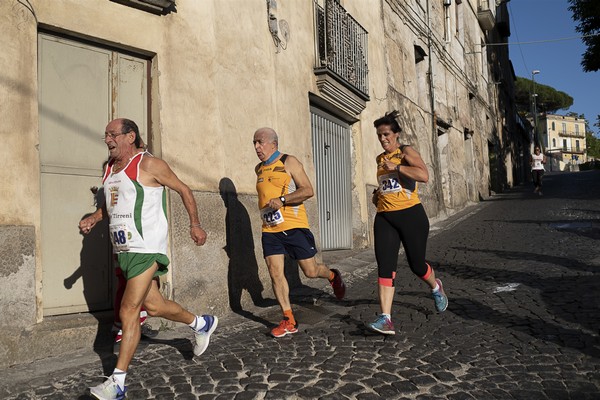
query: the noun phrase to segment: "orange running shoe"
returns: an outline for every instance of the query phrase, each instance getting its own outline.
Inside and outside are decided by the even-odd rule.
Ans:
[[[295,325],[289,322],[289,318],[285,317],[284,318],[277,327],[273,328],[271,331],[271,335],[276,338],[282,337],[288,334],[293,334],[298,332],[297,328],[298,324]]]

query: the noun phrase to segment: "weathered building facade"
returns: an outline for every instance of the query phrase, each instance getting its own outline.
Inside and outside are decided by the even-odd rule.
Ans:
[[[187,216],[178,195],[169,194],[171,272],[163,280],[162,291],[194,311],[221,314],[271,295],[269,277],[262,260],[254,169],[257,160],[252,144],[252,135],[258,127],[270,126],[280,133],[280,149],[298,156],[316,187],[316,197],[307,203],[313,228],[323,250],[369,247],[373,212],[370,194],[376,183],[374,159],[381,151],[372,122],[387,111],[399,109],[404,141],[418,149],[430,169],[430,182],[423,186],[422,199],[431,218],[442,218],[500,189],[518,183],[524,136],[517,127],[511,103],[513,75],[506,47],[490,45],[506,41],[508,18],[506,5],[484,0],[352,0],[278,1],[250,0],[204,1],[188,0],[5,0],[0,3],[2,38],[0,65],[0,132],[3,137],[0,203],[0,358],[6,365],[48,356],[92,344],[102,312],[112,308],[114,281],[108,236],[102,226],[85,238],[77,231],[78,220],[95,209],[97,200],[90,189],[98,185],[107,152],[101,136],[108,120],[123,116],[137,121],[151,152],[167,161],[182,180],[193,189],[209,241],[198,249],[189,238]]]

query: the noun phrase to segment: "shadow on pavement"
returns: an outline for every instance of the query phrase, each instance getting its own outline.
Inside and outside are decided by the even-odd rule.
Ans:
[[[150,338],[143,341],[149,345],[153,344],[157,344],[169,346],[177,350],[185,360],[191,360],[194,358],[193,349],[194,345],[192,342],[193,339],[182,338],[168,339]],[[141,341],[138,348],[143,347]],[[189,335],[192,335],[191,330]]]
[[[459,317],[470,320],[475,320],[499,326],[512,331],[517,331],[543,341],[552,342],[560,346],[572,348],[591,357],[600,358],[600,342],[598,338],[576,329],[570,329],[538,319],[534,319],[523,316],[523,317],[500,311],[469,298],[453,298],[452,312]],[[514,342],[522,342],[524,341],[515,336]]]
[[[571,219],[555,220],[485,220],[486,223],[498,223],[521,224],[530,224],[547,227],[562,232],[566,232],[596,240],[600,238],[600,219],[588,218],[578,218],[575,220]],[[569,209],[570,212],[577,211],[583,213],[600,213],[600,211],[592,210],[581,210]]]
[[[482,253],[493,254],[503,259],[521,261],[533,261],[537,263],[546,263],[560,266],[571,269],[575,269],[580,271],[593,272],[598,271],[598,267],[593,266],[572,258],[548,255],[544,254],[526,252],[489,249],[483,249],[463,247],[450,247],[454,250],[461,252],[480,252]],[[518,274],[520,273],[506,270],[494,270],[504,274]],[[448,271],[453,271],[453,275],[455,271],[447,266],[446,267]],[[472,269],[477,267],[468,266],[467,268]],[[481,271],[492,271],[486,268]],[[483,275],[480,279],[486,279]],[[522,273],[527,275],[527,273]]]
[[[452,271],[451,275],[462,279],[491,282],[496,284],[519,283],[532,289],[536,292],[527,292],[523,289],[488,295],[501,300],[506,307],[517,307],[514,314],[495,309],[472,298],[453,299],[452,312],[463,318],[479,320],[522,332],[542,340],[547,340],[566,347],[571,347],[591,356],[600,357],[600,339],[581,330],[571,329],[560,325],[560,320],[567,321],[590,331],[597,332],[600,320],[598,316],[599,300],[596,289],[600,286],[600,276],[593,273],[598,268],[570,258],[493,250],[475,250],[493,253],[504,258],[525,261],[529,260],[541,263],[592,273],[591,275],[566,277],[562,274],[548,277],[544,277],[539,268],[532,272],[477,267],[469,265],[449,265],[446,271]],[[540,297],[545,307],[544,311],[550,313],[557,323],[545,321],[539,316],[535,318],[516,315],[520,308],[519,304],[532,301],[532,294]]]

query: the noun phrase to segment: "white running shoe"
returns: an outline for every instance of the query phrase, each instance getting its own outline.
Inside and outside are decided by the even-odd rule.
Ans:
[[[91,395],[95,398],[101,400],[120,400],[125,399],[125,395],[127,390],[126,386],[122,391],[112,375],[106,380],[106,381],[99,385],[90,388]]]
[[[196,344],[193,351],[195,356],[199,356],[204,353],[207,348],[209,344],[211,334],[214,332],[218,324],[218,319],[216,316],[208,315],[203,315],[202,317],[205,321],[205,325],[199,332],[195,331]]]

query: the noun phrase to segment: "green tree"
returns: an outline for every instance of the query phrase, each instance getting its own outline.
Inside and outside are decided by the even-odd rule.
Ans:
[[[569,0],[570,5],[569,10],[573,13],[572,17],[574,21],[578,23],[576,31],[586,36],[581,39],[587,47],[586,51],[583,55],[581,64],[585,72],[592,72],[600,70],[600,1],[596,0]]]
[[[593,132],[587,130],[586,135],[586,143],[587,153],[588,157],[592,157],[596,159],[600,159],[600,139],[594,136]]]
[[[586,148],[588,157],[592,157],[596,159],[600,159],[600,139],[594,135],[592,131],[586,128]],[[598,115],[594,126],[600,128],[600,115]]]
[[[535,92],[537,93],[536,104],[536,108],[538,112],[543,112],[554,113],[560,109],[568,109],[573,103],[573,98],[566,93],[557,90],[549,86],[535,82]],[[531,112],[532,104],[531,96],[533,90],[533,81],[529,79],[521,77],[517,77],[515,84],[515,101],[517,108],[523,115]]]

